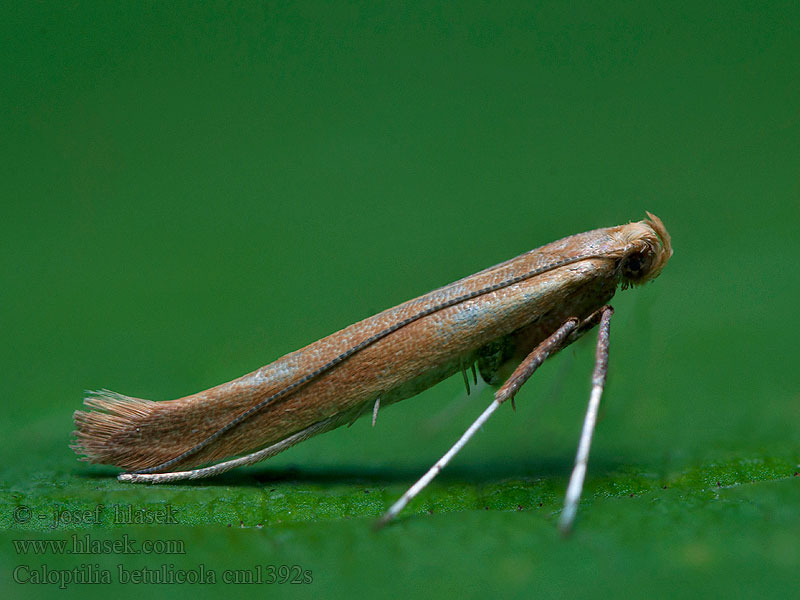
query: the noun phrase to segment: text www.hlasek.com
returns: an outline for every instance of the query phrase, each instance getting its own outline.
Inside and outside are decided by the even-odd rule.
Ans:
[[[16,554],[21,555],[37,555],[52,554],[56,555],[71,554],[81,555],[86,554],[96,555],[107,554],[186,554],[184,541],[179,539],[150,539],[139,541],[126,534],[115,540],[105,539],[97,539],[88,534],[82,535],[73,534],[69,539],[14,539],[13,543]]]

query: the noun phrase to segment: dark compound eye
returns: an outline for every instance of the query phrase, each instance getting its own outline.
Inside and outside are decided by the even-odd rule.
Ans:
[[[637,252],[625,258],[622,267],[622,273],[625,278],[635,280],[641,278],[649,269],[652,258],[651,254],[643,252]]]

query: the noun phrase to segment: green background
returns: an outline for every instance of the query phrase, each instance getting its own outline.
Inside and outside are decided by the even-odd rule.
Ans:
[[[796,331],[800,201],[800,6],[797,2],[641,3],[204,3],[25,2],[2,9],[0,315],[3,398],[0,582],[16,598],[50,593],[107,598],[107,586],[38,586],[13,583],[12,570],[20,564],[64,570],[83,564],[125,568],[251,569],[256,565],[299,565],[313,574],[312,585],[127,586],[118,593],[202,597],[221,591],[333,597],[547,597],[566,594],[788,596],[797,593],[800,562],[800,393]],[[80,406],[83,389],[104,387],[147,399],[173,399],[234,378],[361,318],[561,236],[643,218],[646,209],[660,216],[673,236],[675,255],[658,281],[614,299],[610,377],[574,536],[560,540],[555,527],[588,395],[593,341],[586,338],[542,369],[517,397],[517,412],[503,409],[393,526],[375,534],[369,526],[451,443],[492,398],[488,388],[466,398],[458,377],[381,413],[374,430],[366,419],[303,444],[268,462],[196,484],[155,487],[120,484],[113,468],[79,463],[69,447],[72,411]],[[76,533],[100,538],[181,539],[183,555],[22,555],[11,540],[64,540]],[[98,504],[177,509],[179,525],[114,526],[107,508],[99,524],[47,526],[53,509],[92,509]]]

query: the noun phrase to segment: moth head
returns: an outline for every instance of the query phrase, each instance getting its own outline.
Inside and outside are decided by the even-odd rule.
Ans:
[[[668,232],[659,218],[648,212],[648,219],[625,226],[625,236],[626,240],[625,251],[619,263],[620,274],[624,285],[640,285],[657,277],[660,273],[672,254],[671,240]]]

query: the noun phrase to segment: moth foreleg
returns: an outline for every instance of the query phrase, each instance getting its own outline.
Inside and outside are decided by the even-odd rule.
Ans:
[[[395,502],[377,523],[378,527],[383,526],[392,519],[441,472],[448,463],[454,457],[506,399],[512,398],[521,386],[550,355],[571,341],[568,337],[581,326],[578,318],[571,318],[543,341],[529,354],[495,395],[493,400],[480,416],[476,419],[459,439],[430,469]]]
[[[605,306],[595,313],[600,315],[600,321],[597,341],[595,365],[592,377],[592,389],[590,399],[585,417],[574,466],[570,479],[565,498],[565,505],[559,520],[559,528],[564,535],[568,534],[572,528],[581,494],[587,466],[591,442],[597,418],[600,401],[605,383],[608,365],[608,354],[610,327],[610,319],[614,309],[610,306]]]

